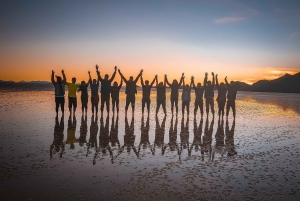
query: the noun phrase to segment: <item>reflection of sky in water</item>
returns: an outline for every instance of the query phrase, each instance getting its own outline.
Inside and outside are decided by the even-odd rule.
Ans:
[[[175,192],[180,196],[194,185],[201,186],[202,190],[208,191],[206,195],[212,196],[215,192],[211,185],[224,187],[229,186],[232,192],[239,192],[239,189],[255,192],[255,186],[261,186],[257,183],[266,174],[270,175],[282,170],[291,172],[286,176],[281,174],[274,176],[277,184],[266,186],[267,192],[280,191],[280,184],[288,179],[290,185],[294,184],[294,177],[298,169],[293,163],[299,163],[298,155],[300,122],[300,95],[294,94],[259,93],[239,92],[237,103],[237,116],[234,126],[232,116],[227,121],[218,121],[218,116],[213,120],[210,114],[208,118],[190,115],[189,119],[183,118],[179,112],[178,118],[170,116],[169,93],[167,95],[167,109],[168,115],[165,120],[161,109],[157,119],[155,118],[156,92],[152,91],[151,113],[147,124],[147,114],[142,119],[141,110],[141,93],[137,93],[136,111],[133,119],[129,109],[128,120],[124,115],[125,94],[121,91],[120,112],[116,128],[117,117],[112,115],[92,119],[89,102],[88,114],[86,118],[81,116],[80,94],[78,94],[78,107],[75,118],[69,118],[69,111],[65,114],[62,125],[60,115],[56,122],[54,107],[54,96],[52,91],[25,91],[21,92],[1,92],[0,101],[0,109],[1,145],[0,154],[2,163],[0,167],[2,179],[15,178],[8,183],[13,185],[15,181],[21,180],[32,181],[33,185],[37,185],[39,177],[48,179],[50,183],[66,181],[73,188],[80,189],[69,183],[81,181],[86,184],[90,182],[83,178],[89,178],[94,181],[95,186],[101,186],[108,192],[101,195],[104,200],[106,195],[112,196],[116,189],[132,189],[114,196],[131,199],[129,192],[141,191],[141,187],[150,187],[145,193],[150,193],[165,182],[165,190],[170,193]],[[20,182],[15,188],[27,187]],[[193,113],[193,98],[189,112]],[[226,174],[235,171],[235,177]],[[272,183],[271,176],[264,180]],[[53,190],[59,198],[61,192]],[[91,189],[84,192],[95,192]],[[178,110],[181,111],[181,103]],[[288,195],[290,192],[282,192]],[[165,197],[158,192],[159,196]],[[71,187],[64,187],[70,190]],[[28,188],[28,192],[33,192]],[[244,197],[242,192],[240,196]]]

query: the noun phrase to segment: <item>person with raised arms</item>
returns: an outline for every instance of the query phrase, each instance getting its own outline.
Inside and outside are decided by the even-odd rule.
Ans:
[[[216,74],[216,84],[218,92],[218,95],[216,101],[217,99],[218,106],[218,110],[219,120],[221,115],[222,115],[222,119],[224,115],[224,111],[226,100],[226,98],[227,88],[223,82],[219,83],[221,84],[219,86],[218,78],[218,74]]]
[[[228,90],[227,96],[226,113],[226,118],[228,118],[230,108],[232,108],[234,118],[235,120],[236,112],[235,104],[236,96],[237,92],[240,86],[237,82],[232,81],[231,80],[230,85],[227,80],[227,75],[225,78],[225,82],[227,86]]]
[[[134,80],[132,75],[131,77],[130,75],[129,80],[126,79],[121,72],[120,69],[118,71],[122,79],[126,84],[126,90],[125,88],[126,97],[126,101],[125,112],[127,116],[127,114],[128,108],[130,103],[132,107],[132,113],[134,113],[135,107],[135,96],[137,92],[137,88],[136,90],[137,85],[136,84],[139,78],[142,76],[143,70],[140,70],[140,72],[136,78]]]
[[[120,85],[117,85],[119,84],[115,81],[113,84],[113,86],[111,86],[111,92],[112,104],[112,109],[114,114],[115,110],[115,106],[118,114],[119,112],[119,93],[123,83],[123,81],[121,78]]]
[[[170,95],[171,106],[172,116],[173,114],[173,109],[175,104],[176,112],[177,115],[178,113],[178,91],[181,86],[181,85],[183,81],[184,73],[182,73],[182,76],[179,83],[178,82],[175,78],[172,83],[172,84],[169,83],[167,78],[167,74],[165,77],[166,83],[171,89],[171,97]]]
[[[55,73],[52,69],[51,81],[55,88],[55,95],[56,111],[56,115],[58,115],[58,110],[60,105],[62,113],[63,115],[64,113],[64,107],[65,99],[64,97],[65,91],[66,77],[64,73],[64,70],[61,71],[63,76],[63,81],[62,78],[60,76],[56,76],[56,82],[54,79],[54,75]]]
[[[194,79],[192,81],[192,86],[195,92],[194,112],[194,116],[196,116],[198,108],[200,108],[201,116],[203,116],[203,98],[204,88],[205,90],[204,86],[201,86],[201,82],[197,83],[197,86],[195,86]]]
[[[144,84],[143,77],[142,75],[141,77],[142,93],[142,114],[144,114],[144,108],[146,104],[147,106],[148,116],[150,111],[150,107],[151,99],[150,101],[151,88],[152,88],[154,83],[157,78],[157,74],[149,86],[149,80],[146,80]]]
[[[161,104],[165,115],[165,116],[167,115],[166,112],[166,78],[165,80],[166,76],[165,74],[164,81],[165,82],[160,82],[158,85],[158,80],[156,77],[156,82],[157,96],[157,100],[156,115],[157,115]]]
[[[96,110],[96,114],[98,114],[98,110],[99,96],[98,92],[99,84],[100,80],[98,79],[99,80],[94,79],[92,80],[90,73],[90,71],[88,71],[89,76],[89,80],[91,92],[91,96],[92,110],[93,115],[94,113],[95,108]]]
[[[215,81],[214,74],[213,72],[211,73],[213,81],[212,82],[207,80],[208,78],[208,73],[205,73],[205,77],[204,84],[205,92],[204,96],[206,100],[206,110],[207,116],[209,113],[209,107],[211,107],[211,110],[214,117],[215,110],[214,112],[214,91]]]

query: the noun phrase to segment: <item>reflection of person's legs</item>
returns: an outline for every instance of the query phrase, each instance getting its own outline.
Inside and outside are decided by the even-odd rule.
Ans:
[[[146,103],[147,105],[147,111],[149,115],[150,109],[150,105],[151,101],[150,98],[149,98]]]
[[[232,100],[232,106],[231,106],[233,111],[233,115],[235,119],[236,114],[235,101],[236,100]]]
[[[133,97],[131,101],[132,111],[133,114],[135,110],[135,97]]]
[[[225,104],[226,101],[222,101],[221,109],[221,113],[223,117],[224,116],[224,112]]]
[[[187,115],[189,115],[189,111],[190,103],[188,100],[186,103],[187,113]]]
[[[201,100],[200,102],[199,100],[199,105],[201,113],[202,116],[203,114],[203,100]]]
[[[210,99],[206,98],[206,112],[208,116],[209,110],[209,100]]]
[[[158,113],[160,106],[161,102],[160,104],[160,101],[157,101],[156,114]]]
[[[226,117],[228,117],[230,108],[230,100],[227,100],[226,109]]]
[[[127,113],[128,108],[130,103],[130,100],[128,96],[127,95],[126,99],[125,112]]]
[[[173,115],[173,110],[175,102],[174,98],[171,97],[171,111]]]
[[[195,100],[194,105],[194,115],[196,115],[198,109],[199,103],[198,105],[198,101]]]
[[[222,103],[220,100],[217,100],[218,106],[218,115],[220,116],[221,115],[221,111]]]
[[[211,98],[210,102],[212,114],[214,115],[215,111],[214,110],[214,100],[215,99]]]
[[[101,94],[101,108],[100,109],[101,113],[103,113],[104,107],[105,98],[104,95]]]
[[[163,108],[164,113],[166,116],[166,102],[165,101],[161,103]]]
[[[119,97],[116,101],[117,113],[119,112]]]
[[[182,115],[184,115],[184,112],[186,104],[185,101],[182,101]]]

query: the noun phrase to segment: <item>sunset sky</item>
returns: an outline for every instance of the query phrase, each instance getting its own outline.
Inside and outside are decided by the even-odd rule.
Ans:
[[[98,63],[101,73],[112,75],[114,65],[118,66],[126,77],[131,75],[136,76],[140,69],[144,69],[144,79],[152,79],[156,73],[161,80],[164,74],[168,74],[169,79],[178,78],[183,71],[188,78],[193,75],[197,81],[202,82],[205,72],[215,72],[222,79],[227,75],[229,80],[236,80],[252,83],[261,79],[273,79],[287,73],[293,74],[300,71],[300,1],[260,0],[245,0],[241,1],[225,0],[165,1],[85,1],[81,0],[67,1],[26,0],[20,1],[0,0],[0,80],[29,81],[34,80],[49,81],[52,68],[58,75],[63,68],[69,81],[74,76],[80,81],[88,77],[87,71],[91,69],[93,78],[95,74],[94,66]],[[117,81],[121,78],[116,76]]]

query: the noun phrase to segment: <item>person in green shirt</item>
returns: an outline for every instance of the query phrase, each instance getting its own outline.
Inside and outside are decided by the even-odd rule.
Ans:
[[[66,82],[66,84],[68,87],[68,93],[69,107],[70,114],[72,111],[72,106],[73,108],[74,113],[75,113],[77,105],[77,101],[76,92],[77,88],[81,85],[76,84],[76,79],[74,76],[72,79],[72,83],[68,82]]]

